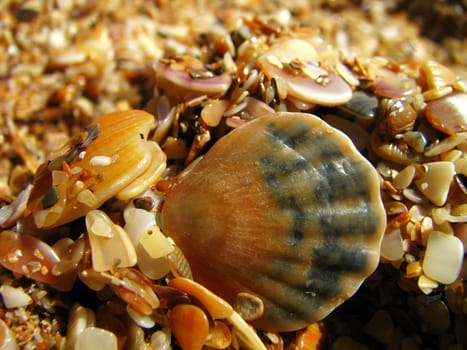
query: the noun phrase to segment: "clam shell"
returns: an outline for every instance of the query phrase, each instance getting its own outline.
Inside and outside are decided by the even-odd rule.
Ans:
[[[167,195],[162,209],[161,224],[163,231],[172,238],[185,254],[192,268],[194,279],[231,303],[240,291],[259,296],[264,302],[264,315],[253,323],[258,328],[271,331],[288,331],[298,329],[323,318],[354,293],[363,281],[377,266],[386,217],[380,196],[379,178],[373,167],[356,149],[348,137],[313,115],[297,113],[277,113],[263,116],[240,127],[218,141],[208,153],[185,175],[181,176]]]

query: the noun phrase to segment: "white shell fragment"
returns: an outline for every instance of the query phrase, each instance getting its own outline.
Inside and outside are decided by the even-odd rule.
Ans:
[[[24,212],[27,206],[27,202],[32,189],[32,185],[28,185],[25,189],[21,191],[18,195],[11,203],[0,208],[0,228],[6,228],[13,225],[16,221]]]
[[[402,259],[404,252],[403,248],[403,244],[400,230],[398,229],[384,235],[381,248],[381,257],[389,261],[397,261]]]
[[[67,332],[66,336],[67,342],[66,350],[70,350],[74,349],[75,344],[78,337],[86,328],[94,326],[95,322],[95,316],[94,312],[90,309],[82,306],[77,303],[74,303],[69,313],[69,318],[67,328]]]
[[[136,208],[132,207],[127,207],[123,212],[125,223],[124,229],[128,234],[132,242],[135,246],[139,243],[144,233],[156,224],[155,215],[143,209]]]
[[[13,332],[1,318],[0,320],[0,349],[3,350],[18,350],[19,348],[17,341]]]
[[[426,163],[427,170],[423,176],[415,181],[418,188],[431,202],[438,206],[442,206],[446,201],[451,183],[455,172],[455,168],[453,162],[442,161],[437,162]]]
[[[418,286],[421,291],[426,295],[430,294],[433,290],[439,287],[439,283],[433,280],[425,275],[421,275],[418,280]]]
[[[100,272],[109,270],[118,267],[127,267],[134,266],[137,261],[136,253],[133,245],[128,235],[123,228],[113,223],[105,213],[99,210],[91,210],[86,216],[86,225],[89,237],[91,247],[93,268]]]
[[[172,244],[170,244],[169,240],[163,235],[158,226],[153,226],[150,231],[146,231],[143,235],[140,241],[140,244],[153,259],[156,259],[167,255],[171,253],[174,249]]]
[[[156,322],[154,318],[150,315],[145,315],[140,313],[133,308],[129,305],[127,305],[126,310],[128,314],[137,325],[143,328],[151,328],[155,326]]]
[[[75,350],[87,350],[91,349],[108,350],[117,350],[117,338],[114,334],[109,331],[100,328],[94,327],[88,327],[83,332],[78,335],[74,349]]]
[[[0,286],[0,293],[2,296],[4,305],[8,309],[26,306],[32,302],[31,297],[21,288],[16,288],[5,284]]]
[[[463,262],[464,249],[462,241],[457,237],[437,231],[433,231],[428,239],[426,252],[423,263],[423,269],[425,274],[434,280],[444,284],[449,284],[454,282],[458,278]]]

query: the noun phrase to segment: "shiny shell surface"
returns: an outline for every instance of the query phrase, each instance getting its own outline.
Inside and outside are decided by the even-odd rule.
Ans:
[[[264,302],[264,314],[252,323],[259,328],[272,331],[287,331],[299,329],[328,315],[334,308],[354,294],[365,278],[373,272],[379,261],[380,246],[386,218],[380,196],[379,178],[373,167],[356,149],[348,137],[313,115],[297,113],[274,113],[259,118],[240,127],[218,141],[213,147],[189,172],[182,175],[168,193],[162,209],[162,228],[184,252],[192,268],[194,279],[231,303],[241,291],[256,295]]]

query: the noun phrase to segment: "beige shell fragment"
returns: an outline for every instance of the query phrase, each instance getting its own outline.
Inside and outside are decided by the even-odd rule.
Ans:
[[[128,235],[122,227],[114,224],[106,214],[99,210],[91,210],[86,216],[86,225],[89,237],[91,248],[93,269],[99,272],[106,271],[118,267],[127,267],[134,266],[137,261],[135,249]]]
[[[420,178],[415,181],[417,187],[423,195],[424,195],[433,203],[438,206],[442,206],[446,202],[452,180],[455,173],[455,168],[453,162],[442,161],[438,162],[426,163],[427,170]]]
[[[454,282],[458,277],[462,267],[463,261],[464,250],[462,241],[455,236],[447,234],[437,231],[433,231],[430,235],[428,239],[426,252],[423,263],[423,270],[426,275],[434,280],[444,284],[449,284]]]

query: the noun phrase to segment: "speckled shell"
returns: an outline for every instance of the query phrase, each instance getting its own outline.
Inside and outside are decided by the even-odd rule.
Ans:
[[[379,178],[373,167],[356,149],[348,137],[313,115],[297,113],[275,113],[254,120],[224,136],[189,173],[182,176],[167,195],[162,211],[162,228],[183,251],[191,265],[195,279],[232,303],[239,291],[258,295],[264,302],[265,311],[262,317],[254,322],[257,328],[272,331],[289,331],[298,329],[325,317],[337,306],[350,297],[375,269],[379,261],[380,246],[386,218],[380,195]]]

